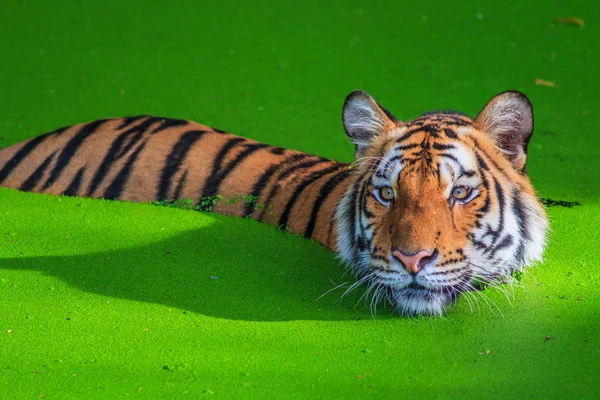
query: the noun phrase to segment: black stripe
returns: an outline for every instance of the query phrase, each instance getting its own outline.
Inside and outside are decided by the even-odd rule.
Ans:
[[[453,149],[457,148],[453,145],[451,144],[443,144],[436,142],[434,142],[432,146],[434,148],[432,149],[441,150]]]
[[[271,146],[269,149],[269,151],[273,154],[277,155],[281,155],[287,150],[281,147]]]
[[[116,176],[105,191],[102,197],[108,199],[119,199],[124,189],[133,170],[134,165],[139,155],[144,148],[147,142],[142,142],[137,148],[129,157],[123,167]]]
[[[56,153],[56,151],[46,158],[42,164],[25,180],[19,188],[19,190],[26,191],[31,191],[38,183],[42,177],[47,167],[48,167]]]
[[[415,143],[411,143],[413,144],[400,145],[395,147],[394,150],[404,151],[407,150],[419,147],[422,144]]]
[[[80,188],[85,170],[85,166],[81,168],[80,168],[75,176],[67,188],[62,194],[64,195],[71,196],[76,196],[79,189]]]
[[[514,242],[514,239],[512,235],[508,234],[507,235],[503,237],[501,241],[495,246],[493,248],[490,254],[490,257],[494,257],[497,252],[498,251],[504,248],[510,247]]]
[[[135,127],[129,129],[126,133],[130,134],[134,134],[125,146],[121,147],[118,151],[116,155],[117,158],[120,158],[126,155],[141,139],[148,131],[150,127],[158,123],[164,123],[165,119],[157,117],[148,116],[146,121]],[[159,126],[149,133],[153,134],[162,129],[160,124]],[[128,134],[125,138],[127,139]]]
[[[57,181],[65,168],[67,167],[71,160],[76,154],[83,142],[90,136],[96,132],[98,128],[108,120],[104,119],[102,120],[98,120],[85,124],[66,144],[59,155],[56,163],[44,185],[44,187],[49,187]]]
[[[504,229],[505,198],[503,193],[502,188],[498,180],[494,177],[492,177],[497,198],[499,210],[499,218],[498,225],[497,229],[493,229],[490,224],[488,224],[486,233],[481,237],[484,238],[488,235],[492,237],[492,242],[490,246],[484,253],[492,251],[495,246],[495,242],[499,240],[500,236]]]
[[[328,234],[326,244],[328,247],[332,248],[331,243],[332,239],[336,240],[336,244],[335,242],[334,245],[337,246],[337,231],[335,237],[336,238],[333,237],[334,225],[336,221],[337,210],[339,206],[341,197],[340,198],[334,208],[334,211],[332,219],[328,229]]]
[[[400,138],[396,140],[397,144],[407,140],[417,133],[426,133],[430,135],[434,138],[439,138],[439,132],[438,126],[430,124],[426,124],[422,125],[418,125],[407,127],[409,128]]]
[[[484,242],[477,239],[475,237],[473,234],[469,233],[467,236],[471,241],[474,247],[480,250],[482,250],[483,253],[487,252],[489,249],[485,243]]]
[[[367,200],[367,196],[364,197],[363,206],[363,212],[364,212],[367,219],[371,219],[375,217],[375,214],[374,214],[367,209],[366,204]],[[369,195],[372,195],[372,193],[369,193]],[[369,228],[369,226],[366,227]]]
[[[116,159],[119,159],[125,156],[142,138],[146,132],[142,131],[137,131],[124,146],[117,150],[116,154],[114,155]]]
[[[291,174],[301,169],[308,168],[327,162],[331,163],[331,161],[326,159],[318,158],[313,159],[294,165],[290,166],[279,175],[277,179],[279,182]],[[262,212],[258,219],[263,220],[265,215],[266,210],[270,207],[271,203],[277,192],[279,185],[274,185],[268,195],[263,205]]]
[[[358,193],[357,186],[361,183],[358,180],[353,187],[350,193],[350,198],[349,205],[348,214],[346,222],[347,222],[350,228],[349,236],[354,244],[356,239],[356,210],[358,197]],[[356,258],[358,255],[356,249],[357,248],[353,248],[353,258]]]
[[[403,161],[404,159],[403,155],[396,155],[387,160],[388,161],[387,164],[394,163],[397,161]]]
[[[291,211],[298,198],[304,189],[311,184],[322,177],[326,175],[339,169],[340,167],[338,163],[336,165],[314,172],[307,176],[295,189],[291,197],[288,201],[282,213],[278,222],[278,227],[286,227],[288,223]]]
[[[475,149],[476,154],[481,154],[491,163],[493,167],[506,176],[504,169],[499,166],[489,155],[482,151],[478,141],[475,139],[471,137],[469,137],[473,142]]]
[[[181,194],[187,178],[188,170],[187,171],[186,169],[180,178],[175,191],[173,198],[176,200],[180,199]]]
[[[0,171],[0,182],[1,184],[19,164],[39,145],[51,135],[49,134],[40,136],[33,139],[26,143],[20,150],[16,152],[13,156],[4,166]]]
[[[435,124],[424,124],[420,129],[420,131],[425,132],[431,135],[432,137],[437,138],[439,137],[439,126]]]
[[[440,157],[444,157],[448,158],[452,160],[460,166],[462,170],[462,165],[458,159],[454,156],[450,154],[446,153],[438,153],[439,158]]]
[[[141,116],[128,117],[122,118],[123,121],[121,125],[117,127],[117,130],[121,130],[126,128],[133,124],[134,123],[142,119],[148,118],[148,116],[146,115],[139,115]]]
[[[360,205],[357,205],[358,211],[357,221],[360,228],[360,232],[357,239],[356,243],[360,252],[364,251],[368,249],[368,242],[366,236],[365,228],[362,223],[362,219],[363,213],[366,208],[366,197],[365,193],[368,185],[368,181],[364,181],[360,189],[359,196],[360,201]]]
[[[487,165],[483,159],[476,153],[476,159],[480,170],[479,172],[482,180],[482,184],[486,190],[486,198],[483,206],[476,211],[482,215],[483,215],[490,211],[490,187],[489,182],[485,175],[484,171],[489,171]]]
[[[208,197],[217,195],[220,189],[220,185],[224,182],[228,175],[248,157],[255,152],[268,146],[268,145],[260,143],[251,144],[245,145],[245,149],[238,154],[235,158],[226,165],[225,166],[222,160],[228,151],[229,150],[225,150],[226,145],[219,154],[213,166],[213,172],[208,176],[203,189],[201,197]],[[231,140],[228,144],[235,141],[238,141],[237,138]],[[240,141],[246,141],[242,137]],[[231,147],[235,146],[235,142]],[[219,159],[219,164],[216,163]]]
[[[118,132],[119,131],[126,128],[135,122],[136,122],[143,118],[148,118],[148,116],[146,115],[138,115],[134,117],[126,117],[122,118],[123,122],[117,128]]]
[[[157,200],[165,200],[169,199],[169,195],[172,179],[177,173],[184,162],[189,152],[193,146],[208,131],[192,130],[181,135],[178,140],[172,148],[166,159],[161,171],[161,175],[155,198]]]
[[[120,134],[116,138],[112,143],[109,149],[106,153],[100,165],[96,171],[91,181],[86,195],[92,197],[93,194],[101,184],[103,180],[108,173],[113,163],[117,160],[125,155],[143,136],[148,130],[158,119],[154,117],[147,117],[147,119],[138,125],[134,126]],[[129,136],[133,136],[130,141],[126,144],[125,143]]]
[[[222,165],[227,154],[236,146],[240,143],[245,141],[246,139],[239,137],[235,137],[230,139],[222,146],[220,150],[214,158],[213,163],[212,169],[210,175],[206,178],[204,186],[201,192],[201,198],[207,196],[207,193],[212,192],[212,188],[210,186],[214,184],[215,178],[219,173]]]
[[[529,232],[529,223],[523,209],[523,205],[519,194],[516,188],[513,191],[513,202],[512,209],[517,219],[517,225],[519,230],[519,234],[518,243],[516,254],[516,260],[520,265],[526,262],[524,254],[525,250],[525,240],[530,241],[531,238]]]
[[[251,200],[246,202],[244,212],[244,216],[247,217],[251,216],[254,212],[256,208],[256,203],[269,180],[277,171],[293,163],[310,157],[309,155],[303,154],[294,154],[281,162],[270,166],[259,178],[253,185],[252,189],[249,196]]]
[[[160,125],[153,130],[152,129],[151,134],[155,134],[167,129],[183,126],[188,125],[190,121],[177,119],[162,118],[164,119],[160,119]]]
[[[504,225],[505,205],[505,197],[501,186],[498,180],[494,177],[493,179],[497,196],[499,209],[500,219],[498,227],[496,231],[499,235],[504,229]]]
[[[447,137],[453,139],[458,139],[458,135],[456,134],[454,130],[447,128],[443,128],[442,130]]]
[[[420,126],[407,130],[401,137],[396,140],[397,143],[400,143],[405,141],[412,137],[414,135],[420,132],[421,132]]]
[[[350,176],[348,173],[347,167],[343,166],[341,170],[330,178],[321,188],[312,208],[311,215],[309,222],[305,231],[304,236],[308,238],[312,237],[313,232],[316,224],[316,220],[321,207],[332,191],[336,189],[339,184],[346,178]],[[329,223],[331,224],[334,222],[330,220]]]

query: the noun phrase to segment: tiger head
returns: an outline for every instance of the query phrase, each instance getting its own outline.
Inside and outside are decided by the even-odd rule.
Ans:
[[[504,92],[491,99],[474,120],[458,112],[431,112],[409,122],[400,122],[365,92],[355,91],[347,97],[343,110],[343,121],[347,134],[356,147],[355,162],[352,167],[352,181],[336,208],[337,248],[340,258],[345,261],[357,278],[357,283],[367,283],[375,301],[386,297],[402,315],[440,315],[462,293],[473,289],[476,282],[491,284],[510,279],[510,274],[542,258],[548,227],[547,218],[525,171],[528,144],[533,131],[532,105],[524,94],[514,91]]]

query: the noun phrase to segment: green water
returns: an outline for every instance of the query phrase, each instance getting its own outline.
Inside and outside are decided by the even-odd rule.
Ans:
[[[600,396],[600,266],[596,245],[600,240],[600,175],[598,121],[599,7],[590,1],[473,2],[280,2],[106,2],[6,0],[0,8],[0,148],[59,127],[104,117],[146,114],[191,119],[258,140],[344,161],[352,160],[352,147],[343,132],[340,115],[345,95],[356,88],[366,90],[400,119],[410,119],[427,110],[456,109],[474,116],[492,95],[511,88],[526,92],[534,105],[536,125],[527,168],[541,197],[582,203],[575,208],[551,207],[552,233],[545,263],[530,269],[512,298],[490,289],[477,301],[463,297],[446,318],[401,319],[380,308],[374,320],[359,291],[338,301],[343,289],[321,296],[336,285],[350,280],[331,253],[316,244],[250,221],[154,206],[33,195],[0,188],[0,398],[171,398],[212,396],[227,398],[596,398]],[[553,23],[555,17],[582,17],[585,27]],[[555,88],[536,84],[536,79],[554,82]]]

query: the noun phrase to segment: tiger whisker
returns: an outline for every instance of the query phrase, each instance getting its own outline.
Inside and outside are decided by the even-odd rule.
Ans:
[[[341,302],[345,296],[354,290],[373,277],[374,273],[370,272],[354,282],[354,283],[349,286],[340,297],[339,300]]]
[[[365,305],[371,291],[375,288],[376,284],[375,282],[371,282],[367,288],[367,289],[361,296],[358,300],[355,305],[356,306],[360,303],[363,298],[365,299]]]
[[[370,306],[372,318],[375,319],[376,317],[377,310],[377,306],[381,300],[381,298],[385,293],[385,289],[381,285],[377,285],[371,299]]]
[[[496,314],[495,313],[493,308],[495,307],[497,309],[501,316],[505,316],[504,315],[501,310],[495,302],[480,290],[474,290],[475,293],[480,296],[482,300],[486,303],[492,314]],[[475,289],[470,283],[465,283],[466,287],[469,287]]]
[[[328,290],[319,296],[315,301],[317,301],[319,300],[326,295],[338,289],[346,287],[346,286],[348,283],[348,281],[344,282],[340,284],[336,284],[330,278],[330,282],[335,285],[334,287]]]

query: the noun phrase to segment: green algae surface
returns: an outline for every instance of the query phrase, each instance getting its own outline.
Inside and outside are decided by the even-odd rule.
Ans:
[[[374,319],[362,288],[340,299],[344,289],[330,290],[350,280],[331,252],[312,242],[253,221],[153,205],[37,195],[0,188],[0,398],[197,398],[207,396],[226,398],[596,398],[600,396],[600,229],[600,147],[597,67],[600,63],[600,10],[591,2],[451,2],[213,2],[104,1],[100,2],[7,0],[0,9],[0,148],[62,126],[106,117],[145,114],[190,119],[268,143],[350,162],[353,154],[340,123],[344,95],[357,88],[368,91],[400,119],[410,119],[428,110],[455,109],[474,115],[496,93],[509,89],[524,90],[534,105],[536,125],[527,169],[539,193],[547,201],[552,230],[545,262],[526,271],[519,286],[462,297],[445,318],[400,318],[380,306]],[[580,18],[584,25],[559,23],[568,17]]]

